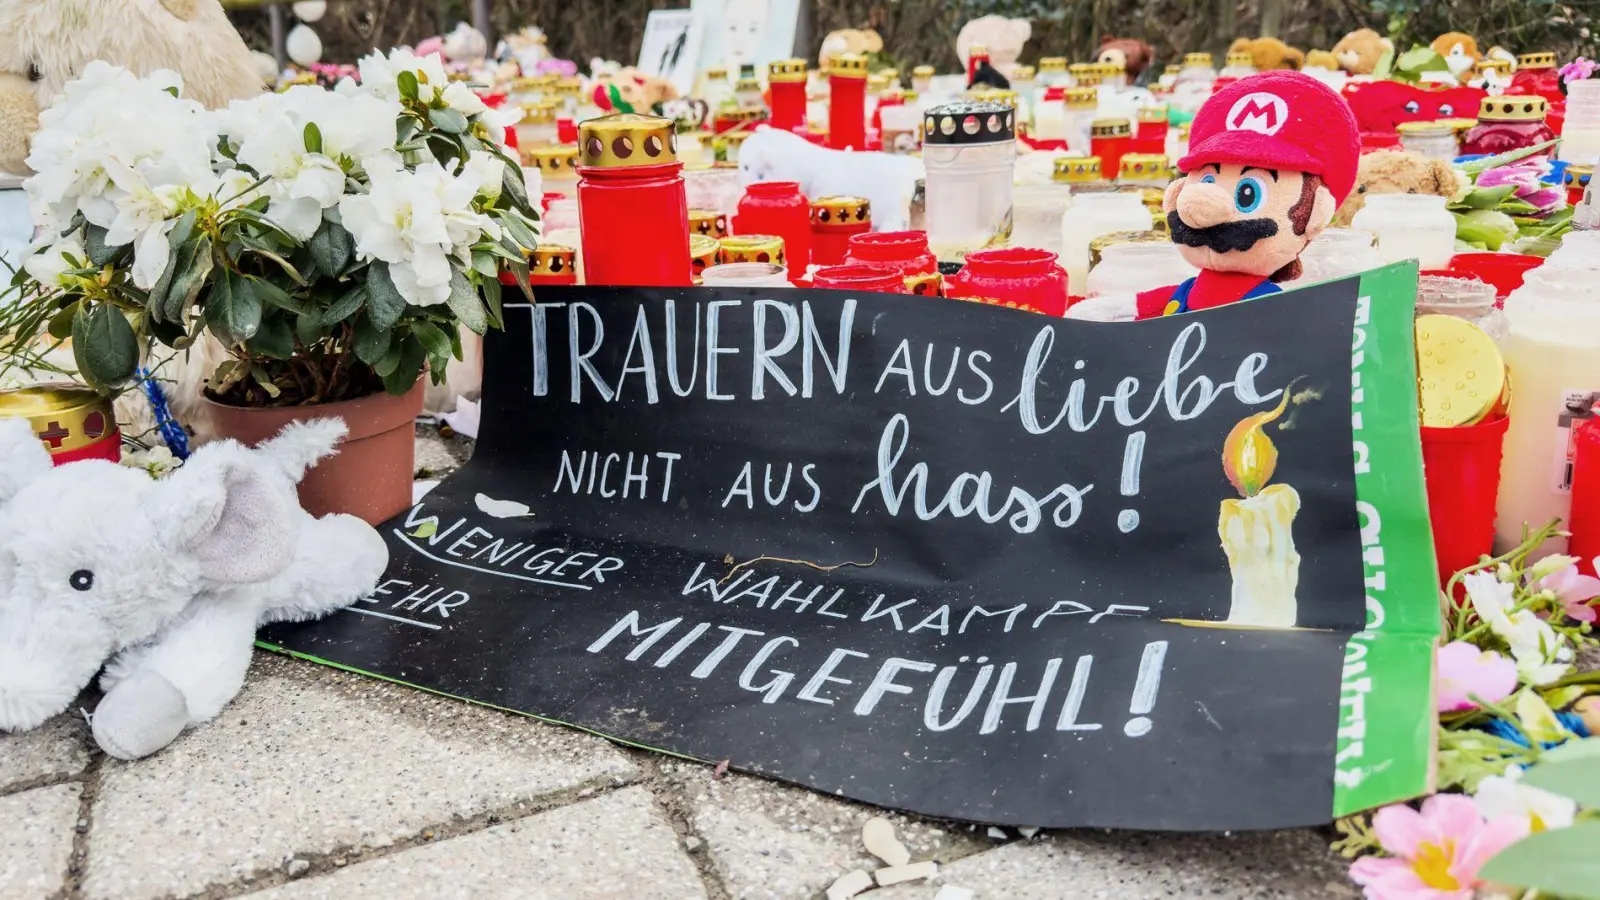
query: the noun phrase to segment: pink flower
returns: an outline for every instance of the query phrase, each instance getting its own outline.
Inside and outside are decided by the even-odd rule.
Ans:
[[[1596,71],[1600,69],[1600,64],[1585,57],[1579,57],[1559,69],[1558,73],[1563,82],[1569,85],[1574,82],[1592,77]]]
[[[1363,887],[1367,900],[1470,900],[1480,883],[1477,873],[1490,858],[1527,834],[1528,822],[1524,817],[1508,816],[1485,822],[1471,798],[1458,794],[1438,794],[1424,801],[1419,812],[1404,804],[1391,805],[1375,813],[1372,830],[1389,857],[1365,857],[1356,861],[1350,868],[1350,879]]]
[[[1440,648],[1437,653],[1438,693],[1437,707],[1439,712],[1451,712],[1476,708],[1477,704],[1469,697],[1476,696],[1489,703],[1498,703],[1508,698],[1515,690],[1517,683],[1517,667],[1515,661],[1493,651],[1484,651],[1467,642],[1455,641]]]
[[[1489,169],[1480,173],[1475,180],[1476,187],[1487,188],[1510,184],[1515,186],[1515,197],[1537,208],[1540,214],[1551,212],[1565,203],[1565,193],[1562,188],[1545,183],[1540,180],[1548,170],[1548,164],[1541,160],[1530,160]]]
[[[1581,622],[1595,622],[1599,616],[1588,602],[1600,596],[1600,578],[1581,574],[1577,566],[1573,564],[1540,579],[1537,585],[1540,589],[1550,589],[1563,605],[1567,616]],[[1596,558],[1594,565],[1600,571],[1600,558]]]

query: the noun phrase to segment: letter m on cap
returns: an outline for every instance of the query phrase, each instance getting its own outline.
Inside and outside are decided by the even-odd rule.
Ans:
[[[1226,116],[1226,128],[1231,131],[1250,131],[1270,136],[1275,134],[1286,124],[1288,117],[1287,103],[1278,95],[1267,92],[1255,92],[1246,95],[1235,102]]]

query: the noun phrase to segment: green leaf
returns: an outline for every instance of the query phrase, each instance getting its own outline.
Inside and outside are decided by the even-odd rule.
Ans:
[[[296,339],[302,344],[309,347],[323,337],[323,324],[319,315],[312,313],[307,313],[296,316],[294,330]]]
[[[1531,146],[1521,148],[1494,156],[1471,161],[1461,165],[1460,169],[1469,174],[1474,175],[1490,169],[1508,165],[1542,152],[1557,144],[1559,140],[1550,140]]]
[[[237,344],[247,342],[255,335],[261,324],[262,312],[261,300],[248,279],[235,273],[226,273],[216,283],[205,305],[207,322],[227,344]]]
[[[309,242],[309,249],[319,270],[331,277],[335,277],[342,273],[354,254],[354,241],[349,232],[339,224],[325,221]]]
[[[1506,184],[1488,188],[1474,188],[1463,200],[1461,204],[1473,209],[1492,209],[1512,195],[1516,189],[1515,185]]]
[[[1600,845],[1600,820],[1584,820],[1565,828],[1535,833],[1508,847],[1488,861],[1478,873],[1483,880],[1500,884],[1537,889],[1543,893],[1559,895],[1567,900],[1600,900],[1600,856],[1594,852]]]
[[[419,98],[419,84],[414,72],[407,70],[399,73],[397,80],[397,85],[402,98],[414,101]]]
[[[187,242],[193,234],[199,211],[191,209],[180,218],[168,235],[169,245],[175,250]]]
[[[323,144],[322,135],[318,126],[313,122],[307,122],[303,130],[304,145],[307,152],[321,154],[323,150]]]
[[[494,279],[498,277],[498,265],[495,255],[475,249],[472,253],[472,268],[487,279]]]
[[[64,340],[71,336],[75,317],[78,309],[78,303],[72,303],[65,306],[52,315],[48,322],[47,332],[53,339]]]
[[[446,108],[429,110],[429,118],[435,127],[448,134],[459,135],[465,132],[469,126],[466,116],[453,108]]]
[[[391,329],[404,311],[406,302],[395,285],[387,263],[375,262],[368,268],[367,291],[367,311],[377,329],[385,331]]]
[[[105,243],[107,230],[96,225],[88,225],[85,230],[84,246],[90,263],[97,268],[112,262],[122,248],[110,246]]]
[[[252,287],[266,304],[295,313],[303,312],[304,305],[300,300],[289,293],[280,286],[264,278],[252,280]]]
[[[417,134],[421,127],[421,123],[416,119],[410,116],[404,116],[397,122],[397,131],[396,146],[403,145],[412,140]]]
[[[295,335],[286,318],[278,315],[263,320],[254,336],[246,344],[248,351],[275,359],[288,359],[293,356],[295,349]]]
[[[413,531],[408,533],[411,537],[419,539],[425,539],[431,537],[437,533],[437,519],[429,519],[424,521]]]
[[[502,293],[503,288],[497,277],[483,280],[479,288],[482,294],[489,316],[490,326],[497,329],[503,329]]]
[[[354,286],[337,300],[333,305],[321,313],[320,322],[325,325],[331,325],[344,321],[361,308],[366,300],[368,287],[363,283]]]
[[[212,240],[208,234],[201,232],[182,247],[175,256],[173,267],[175,273],[163,298],[163,317],[166,321],[183,322],[184,315],[193,305],[215,267]]]
[[[110,304],[81,305],[73,323],[72,342],[75,361],[80,375],[94,388],[103,391],[119,386],[133,376],[139,360],[138,341],[130,324],[121,310]]]
[[[529,209],[530,203],[522,170],[520,165],[509,163],[503,166],[501,201],[507,201],[514,208],[520,211],[525,211]]]
[[[297,269],[279,254],[270,250],[259,247],[251,247],[252,252],[273,262],[288,275],[296,284],[303,285],[307,284],[306,280]]]
[[[382,376],[386,390],[393,395],[402,395],[412,388],[421,373],[426,356],[426,352],[421,342],[415,338],[402,342],[396,367],[389,374]]]
[[[412,332],[423,345],[428,354],[435,356],[452,356],[451,342],[444,330],[428,322],[418,322],[412,325]]]
[[[1521,783],[1572,799],[1585,808],[1600,810],[1600,780],[1594,779],[1595,772],[1600,770],[1600,737],[1583,740],[1572,740],[1542,754],[1536,764],[1525,771]]]
[[[484,305],[475,288],[466,274],[460,271],[452,271],[450,286],[450,293],[447,303],[463,325],[476,334],[482,335],[488,330],[488,315]]]
[[[509,262],[506,268],[512,275],[524,296],[530,303],[535,301],[529,277],[529,268],[525,261]]]
[[[372,322],[369,309],[369,315],[361,317],[357,322],[354,331],[354,348],[358,359],[370,366],[375,365],[389,352],[394,334],[390,329],[380,329]]]

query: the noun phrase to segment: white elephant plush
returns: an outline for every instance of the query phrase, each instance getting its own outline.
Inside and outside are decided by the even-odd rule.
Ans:
[[[910,202],[914,193],[916,180],[923,177],[922,164],[915,158],[887,153],[843,151],[820,147],[793,132],[761,126],[740,146],[738,162],[741,185],[764,181],[795,181],[808,198],[851,196],[866,198],[870,202],[873,231],[898,231],[908,228]]]
[[[104,664],[104,696],[92,718],[92,731],[102,750],[119,759],[139,758],[167,746],[184,728],[213,718],[242,687],[258,624],[323,616],[370,593],[388,562],[387,548],[374,529],[352,516],[312,517],[299,506],[295,487],[307,468],[332,452],[346,430],[338,419],[292,425],[253,451],[233,441],[218,441],[197,450],[184,466],[163,479],[105,461],[82,461],[55,467],[25,420],[0,420],[0,730],[27,730],[65,709]]]

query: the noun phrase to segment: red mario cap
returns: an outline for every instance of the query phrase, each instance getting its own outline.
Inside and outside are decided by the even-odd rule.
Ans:
[[[1187,173],[1204,164],[1238,164],[1297,170],[1321,176],[1337,203],[1342,203],[1354,185],[1360,150],[1359,132],[1351,109],[1339,95],[1314,78],[1294,71],[1272,71],[1242,78],[1210,96],[1194,118],[1190,131],[1190,152],[1178,162],[1179,169]]]

